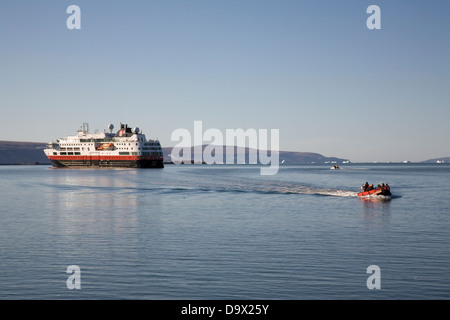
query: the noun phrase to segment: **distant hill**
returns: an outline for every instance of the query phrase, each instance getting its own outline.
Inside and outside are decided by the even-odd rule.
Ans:
[[[26,142],[4,141],[0,141],[0,165],[11,164],[50,164],[50,162],[43,152],[47,143]],[[327,157],[317,153],[303,152],[279,151],[279,159],[281,163],[284,159],[284,164],[293,164],[330,163],[332,162],[341,163],[348,160],[335,157]],[[245,163],[249,163],[249,154],[256,151],[254,149],[234,147],[235,163],[237,163],[237,155],[240,154],[245,156]],[[171,162],[171,157],[172,147],[164,147],[163,151],[165,162]],[[222,147],[222,151],[225,159],[225,147]],[[193,146],[191,149],[191,155],[195,154]],[[202,150],[207,146],[205,145]],[[259,158],[257,160],[259,164]]]
[[[46,145],[45,143],[23,142],[5,141],[0,141],[0,164],[4,165],[5,164],[50,164],[50,162],[45,155],[43,151]]]
[[[450,163],[450,157],[442,157],[440,158],[436,158],[423,161],[421,162],[424,163]]]
[[[316,164],[325,163],[342,163],[349,160],[335,157],[327,157],[317,153],[304,152],[279,151],[279,158],[280,164],[283,160],[285,164],[307,164],[318,163]],[[238,154],[244,157],[245,163],[249,164],[249,156],[251,152],[257,152],[257,150],[248,148],[234,147],[234,163],[238,163]],[[163,150],[164,158],[165,162],[171,162],[171,157],[172,147],[164,147]],[[226,148],[222,146],[223,162],[225,162]],[[194,147],[191,147],[191,154],[193,159],[194,151]],[[204,150],[207,145],[203,145],[201,150]],[[257,158],[257,163],[260,163],[259,158]],[[267,155],[270,156],[270,151]]]
[[[305,152],[298,152],[280,151],[280,162],[285,160],[285,164],[305,164],[318,163],[316,164],[325,163],[334,163],[334,162],[342,164],[342,163],[349,161],[349,159],[345,159],[334,157],[328,157],[317,153]]]

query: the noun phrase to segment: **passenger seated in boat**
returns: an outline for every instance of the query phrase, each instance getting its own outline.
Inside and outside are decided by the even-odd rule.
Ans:
[[[367,190],[369,186],[368,182],[367,182],[361,187],[363,191],[367,191]]]

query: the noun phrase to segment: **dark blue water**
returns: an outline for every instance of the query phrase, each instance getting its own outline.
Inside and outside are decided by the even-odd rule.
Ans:
[[[258,166],[167,166],[163,170],[107,169],[88,169],[76,170],[52,169],[45,166],[0,166],[1,190],[0,197],[0,299],[450,299],[450,196],[448,192],[450,166],[443,164],[348,164],[341,170],[330,170],[329,165],[301,166],[284,166],[275,176],[261,176]],[[389,182],[394,196],[390,201],[364,201],[354,195],[366,180],[372,183]],[[69,265],[78,265],[81,271],[81,289],[68,290],[66,283],[69,276],[65,271]],[[366,283],[369,275],[365,272],[370,265],[379,265],[381,289],[368,290]]]

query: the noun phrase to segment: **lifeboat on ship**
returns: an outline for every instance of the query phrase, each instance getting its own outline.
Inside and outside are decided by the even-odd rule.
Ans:
[[[360,197],[372,197],[389,198],[391,197],[391,193],[389,185],[387,183],[385,184],[379,185],[375,188],[371,183],[370,186],[367,182],[361,187],[361,191],[357,194]]]
[[[96,149],[99,150],[114,150],[114,143],[104,143],[103,145]]]

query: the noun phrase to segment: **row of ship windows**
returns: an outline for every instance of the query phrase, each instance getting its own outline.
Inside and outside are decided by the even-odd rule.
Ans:
[[[119,152],[119,155],[134,155],[153,156],[161,156],[164,154],[161,152],[141,152],[143,153],[137,152]],[[81,153],[79,152],[60,152],[59,155],[81,155]],[[53,152],[53,155],[58,155],[58,152]]]
[[[60,146],[70,147],[77,146],[81,146],[86,144],[76,143],[66,143],[64,144],[60,144]],[[160,143],[158,142],[147,142],[143,144],[146,146],[160,146]],[[91,142],[104,143],[111,142],[111,140],[105,139],[106,140],[101,140],[95,141],[91,140],[87,141],[81,141],[84,142]],[[117,145],[126,145],[131,146],[131,142],[125,143],[121,142],[123,143],[114,143]],[[90,145],[94,145],[93,143]],[[135,144],[138,145],[138,143]]]
[[[79,152],[60,152],[59,155],[81,155],[81,153]],[[53,152],[53,155],[58,155],[58,152]]]
[[[60,150],[64,152],[65,151],[80,151],[79,147],[69,148],[61,147]],[[156,151],[160,150],[160,148],[152,147],[143,147],[142,150],[149,150]],[[126,147],[128,148],[117,148],[120,150],[127,150],[130,148]],[[83,151],[85,150],[84,146],[81,150]],[[87,151],[90,151],[90,149],[88,146]],[[141,150],[141,148],[136,148],[139,150]]]

